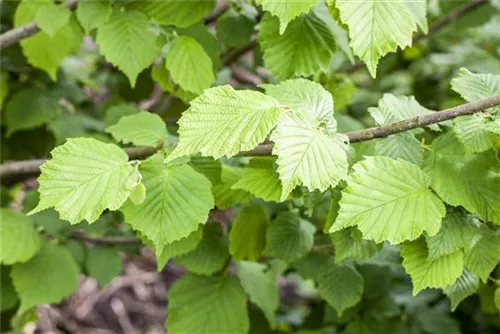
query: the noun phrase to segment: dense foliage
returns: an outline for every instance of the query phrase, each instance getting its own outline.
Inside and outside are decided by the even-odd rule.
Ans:
[[[173,263],[188,270],[169,290],[166,326],[169,333],[420,333],[499,332],[500,298],[500,5],[497,1],[271,0],[140,1],[126,0],[35,1],[1,2],[1,74],[0,81],[2,185],[1,232],[1,295],[2,331],[19,331],[25,323],[36,319],[36,305],[61,302],[77,289],[79,273],[94,277],[103,288],[121,271],[123,257],[145,246],[154,250],[159,271]],[[285,284],[296,285],[293,298],[282,291]],[[23,26],[24,34],[8,35]]]

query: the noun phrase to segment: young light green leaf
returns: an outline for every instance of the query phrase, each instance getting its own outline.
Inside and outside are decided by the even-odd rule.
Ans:
[[[221,66],[221,47],[220,42],[217,38],[212,32],[211,28],[207,27],[203,22],[199,21],[197,23],[185,28],[180,28],[176,30],[180,35],[184,36],[188,36],[193,38],[202,46],[205,51],[209,56],[212,62],[214,72],[218,71]],[[219,22],[220,18],[216,21]]]
[[[276,324],[275,314],[279,305],[279,295],[276,281],[276,277],[269,272],[266,272],[266,265],[260,263],[245,261],[236,262],[236,270],[242,285],[252,302],[258,306],[263,311],[265,316],[272,328],[275,328]]]
[[[250,204],[242,208],[234,222],[229,235],[230,245],[230,253],[233,257],[234,260],[240,260],[247,259],[253,261],[257,261],[261,256],[266,246],[266,231],[269,224],[269,221],[262,205],[258,204]]]
[[[166,60],[165,64],[171,75],[173,80],[181,86],[185,90],[198,94],[202,93],[204,89],[209,88],[215,81],[215,76],[212,67],[212,61],[201,45],[193,38],[186,36],[180,36],[173,41],[166,56]]]
[[[291,79],[277,85],[265,84],[259,86],[265,89],[266,95],[273,97],[283,105],[290,107],[294,111],[301,113],[313,122],[319,124],[323,123],[323,127],[330,132],[335,132],[337,124],[334,115],[334,103],[331,93],[317,83],[306,79]]]
[[[462,274],[464,263],[463,251],[457,251],[453,253],[439,257],[433,260],[429,260],[427,247],[424,239],[419,239],[415,241],[403,244],[401,252],[403,259],[403,265],[408,275],[411,277],[413,285],[413,295],[415,296],[418,292],[427,288],[443,288],[452,285]]]
[[[41,88],[30,88],[28,89],[19,91],[10,98],[5,108],[5,122],[8,129],[7,134],[9,136],[16,131],[30,129],[43,125],[54,119],[61,110],[57,98],[51,94],[48,90]]]
[[[120,141],[126,144],[131,143],[136,146],[152,146],[154,147],[162,144],[166,137],[167,133],[166,125],[160,116],[147,112],[141,112],[139,113],[122,117],[117,123],[106,128],[105,131],[109,133],[118,141]]]
[[[482,113],[477,113],[473,115],[459,117],[454,119],[454,127],[453,129],[457,137],[464,146],[466,150],[474,153],[478,153],[489,150],[495,146],[500,137],[500,120],[493,120]]]
[[[34,214],[53,206],[59,213],[61,218],[75,224],[85,219],[90,223],[96,221],[105,209],[118,210],[129,196],[140,180],[140,175],[137,168],[128,163],[128,156],[122,149],[112,144],[106,144],[92,138],[77,138],[68,140],[65,144],[55,148],[51,153],[53,158],[40,166],[41,174],[38,180],[39,184],[40,202],[29,214]]]
[[[404,2],[407,7],[414,18],[418,26],[423,33],[426,34],[428,33],[427,10],[427,0],[415,0],[413,1],[408,1]]]
[[[314,240],[315,227],[310,222],[299,217],[297,213],[291,212],[281,212],[276,219],[273,220],[267,230],[266,239],[266,248],[264,252],[266,255],[279,258],[287,262],[293,262],[305,256],[312,248]]]
[[[500,75],[488,74],[475,74],[464,68],[461,68],[458,76],[453,79],[451,83],[452,89],[461,95],[465,99],[470,102],[472,102],[494,96],[500,94]],[[491,109],[495,111],[500,111],[500,107],[495,107]]]
[[[464,212],[456,210],[448,211],[448,212],[442,223],[441,228],[437,234],[431,237],[427,236],[426,240],[428,248],[429,260],[433,260],[441,256],[453,253],[468,246],[476,233],[476,227],[472,220]]]
[[[130,201],[135,204],[138,205],[142,203],[145,200],[146,196],[146,189],[143,183],[141,181],[140,183],[136,185],[136,186],[131,193],[129,197]]]
[[[121,210],[125,216],[125,221],[152,241],[156,248],[160,249],[167,244],[186,237],[196,230],[200,224],[205,223],[209,212],[214,204],[212,195],[210,191],[211,186],[210,181],[187,165],[166,166],[163,162],[163,155],[157,154],[142,163],[139,169],[143,177],[142,181],[146,188],[146,199],[139,206],[127,201]]]
[[[179,143],[173,152],[168,156],[166,162],[171,161],[179,157],[200,152],[204,156],[211,156],[216,159],[225,156],[233,156],[239,152],[252,149],[264,140],[272,128],[276,127],[281,111],[278,102],[274,99],[256,91],[237,91],[228,85],[208,89],[201,95],[192,101],[189,109],[184,111],[179,122]]]
[[[187,27],[192,25],[214,10],[216,4],[216,0],[190,0],[186,1],[170,0],[164,0],[162,1],[135,1],[130,5],[130,9],[136,9],[145,13],[152,18],[158,23],[162,25],[173,25],[179,27]]]
[[[141,12],[133,11],[115,12],[110,19],[98,29],[96,41],[100,48],[100,51],[105,58],[123,71],[127,76],[132,87],[134,87],[139,73],[146,68],[151,65],[157,56],[159,50],[156,41],[156,37],[150,28],[150,22],[147,16]]]
[[[486,282],[491,273],[500,261],[500,237],[492,230],[486,227],[484,227],[479,235],[474,238],[471,242],[470,248],[465,250],[465,265],[472,273],[480,277],[483,282]]]
[[[117,249],[109,247],[94,246],[87,253],[85,265],[87,271],[89,275],[97,280],[102,288],[109,284],[112,280],[114,278],[120,274],[123,266],[123,262],[119,254]]]
[[[282,34],[284,33],[289,23],[299,16],[300,14],[309,12],[309,10],[317,4],[316,0],[293,1],[281,0],[257,0],[256,3],[262,6],[262,8],[278,18],[280,22],[280,26],[279,33]]]
[[[355,228],[349,228],[338,231],[331,235],[335,248],[335,263],[341,263],[347,259],[363,259],[371,257],[380,248],[372,241],[363,239],[360,231]]]
[[[308,76],[320,73],[328,68],[331,60],[336,49],[336,43],[333,34],[326,24],[313,13],[300,16],[288,24],[286,31],[281,35],[279,31],[279,19],[266,13],[262,19],[258,39],[264,53],[264,60],[267,67],[273,75],[282,80],[290,78],[293,76]]]
[[[80,48],[83,40],[83,34],[79,26],[74,17],[70,17],[69,23],[56,31],[52,37],[42,31],[20,41],[23,52],[29,63],[35,67],[47,72],[52,80],[56,82],[57,76],[57,70],[63,60]],[[50,6],[52,2],[40,1],[32,1],[24,0],[17,7],[14,18],[14,26],[17,27],[32,22],[35,18],[37,12],[42,8],[46,6]]]
[[[364,238],[373,240],[378,243],[387,240],[394,244],[418,238],[424,231],[430,236],[435,235],[440,230],[442,218],[445,214],[445,208],[440,199],[429,190],[430,178],[415,165],[403,160],[394,160],[387,157],[379,156],[375,157],[367,157],[353,166],[353,172],[348,183],[348,187],[343,190],[340,202],[340,211],[336,221],[329,231],[334,232],[349,226],[357,226],[362,233]]]
[[[203,228],[201,225],[200,228],[190,234],[186,237],[168,244],[164,245],[164,247],[156,251],[157,269],[160,272],[166,265],[171,258],[188,253],[194,250],[198,245],[202,239],[203,235]]]
[[[0,282],[1,280],[0,289],[0,313],[13,308],[18,302],[18,297],[12,282],[10,275],[10,271],[11,267],[1,266],[0,269]]]
[[[42,31],[46,33],[52,38],[56,32],[68,23],[71,15],[71,11],[66,7],[62,5],[57,5],[51,2],[49,5],[41,7],[37,12],[35,16],[35,20]]]
[[[247,309],[245,292],[236,276],[226,275],[219,277],[211,277],[188,274],[177,280],[168,293],[168,301],[166,327],[169,333],[173,334],[192,333],[218,333],[222,334],[245,333],[249,332],[249,320]]]
[[[123,117],[133,115],[141,112],[137,105],[130,104],[124,103],[114,105],[109,108],[105,110],[104,120],[106,128],[115,124]]]
[[[382,98],[378,102],[378,107],[372,107],[367,110],[379,126],[387,125],[407,119],[432,114],[432,111],[420,105],[413,96],[396,96],[392,94],[384,94]],[[429,129],[436,131],[440,131],[439,125],[433,124],[428,126]]]
[[[11,272],[12,281],[21,301],[17,314],[21,314],[33,307],[40,304],[57,303],[72,293],[78,286],[78,280],[79,268],[69,252],[64,248],[48,242],[42,246],[40,251],[32,258],[28,262],[14,265]]]
[[[267,201],[281,202],[281,183],[275,171],[274,165],[275,159],[267,157],[259,157],[251,160],[249,164],[244,168],[244,172],[242,176],[230,189],[241,189]]]
[[[244,168],[225,165],[223,163],[221,174],[221,182],[213,186],[213,193],[215,200],[215,206],[220,209],[225,209],[235,205],[245,203],[253,199],[254,197],[251,193],[245,190],[233,188],[233,186],[243,178],[245,172]]]
[[[81,25],[88,34],[93,28],[98,28],[107,22],[111,16],[112,12],[112,3],[109,1],[82,0],[78,4],[76,11],[77,17]]]
[[[347,176],[347,155],[341,144],[341,136],[332,136],[326,133],[317,122],[316,125],[300,113],[288,112],[281,117],[270,139],[274,141],[273,154],[277,156],[278,172],[283,188],[281,196],[281,201],[285,200],[295,187],[302,184],[312,191],[317,189],[322,192],[337,185],[339,181]]]
[[[339,11],[340,17],[344,23],[348,25],[351,42],[350,44],[355,54],[365,62],[369,70],[372,77],[376,77],[376,71],[378,62],[380,58],[390,52],[395,52],[398,46],[402,49],[412,44],[412,35],[417,29],[416,19],[404,2],[396,1],[380,1],[374,0],[360,1],[338,0],[334,2]]]
[[[497,156],[492,150],[479,154],[472,155],[465,151],[452,131],[433,140],[432,149],[424,159],[424,169],[432,179],[432,188],[445,203],[455,206],[462,206],[470,212],[477,214],[485,221],[490,221],[500,224],[500,208],[498,204],[500,200],[500,170]]]
[[[421,148],[420,142],[416,139],[414,134],[410,132],[407,132],[388,136],[376,142],[375,151],[377,155],[387,156],[394,159],[400,158],[419,166],[423,163],[423,152]]]
[[[7,208],[2,208],[0,211],[0,216],[2,220],[0,227],[0,238],[1,242],[0,251],[0,263],[8,265],[21,262],[25,262],[32,258],[38,251],[41,245],[41,239],[39,234],[35,228],[33,222],[30,218],[23,214]]]
[[[317,279],[318,289],[319,294],[327,301],[329,305],[333,307],[341,317],[345,310],[357,304],[361,299],[363,291],[364,282],[363,278],[359,272],[351,266],[333,263],[333,260],[330,260],[320,273]]]
[[[453,311],[456,309],[460,302],[477,291],[479,287],[479,278],[475,275],[470,272],[465,268],[462,275],[458,278],[454,284],[444,288],[443,291],[449,298],[451,302],[451,310]]]
[[[203,237],[202,239],[194,250],[191,252],[178,256],[175,262],[183,266],[191,272],[204,275],[210,275],[222,269],[226,263],[229,257],[227,236],[223,233],[221,225],[217,223],[213,223],[209,224],[206,224],[203,229]]]

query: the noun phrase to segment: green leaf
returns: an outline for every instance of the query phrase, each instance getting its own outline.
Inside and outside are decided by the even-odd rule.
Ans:
[[[265,255],[272,257],[276,257],[287,262],[293,262],[305,256],[312,248],[314,241],[314,234],[316,230],[314,226],[308,221],[301,218],[295,212],[281,212],[271,223],[267,230],[266,239],[266,244]]]
[[[251,301],[259,307],[264,313],[268,321],[272,328],[275,328],[276,324],[275,314],[279,305],[279,295],[275,276],[270,272],[266,272],[266,265],[260,263],[245,261],[236,262],[236,269],[238,276],[245,291],[248,295]]]
[[[126,144],[131,143],[136,146],[151,146],[156,147],[166,139],[167,131],[165,123],[158,115],[147,112],[141,112],[139,113],[123,117],[115,124],[107,127],[105,131],[111,134],[118,141],[120,141]]]
[[[107,60],[115,65],[125,73],[129,80],[132,87],[134,87],[139,73],[152,64],[155,59],[158,55],[158,46],[156,42],[157,37],[153,33],[150,28],[150,22],[147,16],[140,12],[134,11],[128,11],[124,12],[117,12],[105,23],[98,30],[96,41],[100,48],[100,52]]]
[[[262,6],[262,8],[278,18],[280,22],[280,26],[279,33],[282,34],[284,33],[289,23],[299,16],[303,13],[308,13],[311,8],[317,4],[316,0],[293,1],[281,0],[257,0],[256,3]]]
[[[328,132],[336,132],[336,121],[334,117],[334,103],[331,93],[317,83],[306,79],[291,79],[277,85],[265,84],[259,86],[265,89],[266,95],[273,97],[281,104],[287,106],[293,110],[303,115],[316,125],[321,124]]]
[[[234,222],[229,235],[230,245],[230,253],[233,257],[234,260],[240,260],[247,259],[253,261],[257,261],[261,256],[266,246],[266,231],[269,224],[269,221],[262,205],[254,203],[256,204],[250,204],[242,208]]]
[[[221,56],[220,58],[221,48],[220,43],[216,37],[209,28],[200,21],[199,22],[188,27],[184,28],[180,28],[176,30],[180,35],[185,36],[189,36],[193,38],[200,44],[211,59],[214,71],[216,72],[220,69],[221,65]]]
[[[202,239],[203,235],[203,229],[200,225],[200,228],[190,234],[186,237],[176,241],[170,243],[165,245],[160,251],[156,250],[157,268],[160,272],[166,265],[171,258],[188,253],[194,250],[198,245]]]
[[[5,123],[8,129],[7,137],[20,130],[32,129],[47,123],[54,119],[61,110],[58,100],[45,89],[41,88],[31,88],[19,91],[10,98],[5,108]]]
[[[427,237],[426,239],[429,255],[429,260],[433,260],[441,256],[453,253],[464,248],[470,244],[470,240],[475,236],[476,227],[469,217],[464,212],[456,210],[448,211],[448,212],[442,223],[441,228],[437,234],[431,237]]]
[[[222,227],[217,223],[211,223],[204,226],[202,239],[194,250],[190,252],[177,257],[176,262],[183,266],[191,272],[204,275],[210,275],[222,269],[226,263],[229,257],[228,248],[228,242],[227,237],[222,230]]]
[[[334,233],[332,237],[335,248],[335,263],[341,263],[345,260],[350,259],[363,259],[371,257],[379,249],[373,241],[363,239],[360,231],[355,228],[347,228]]]
[[[426,34],[428,33],[427,10],[427,0],[418,0],[414,1],[409,1],[405,2],[405,4],[414,18],[418,26],[422,31],[422,32]]]
[[[234,9],[230,9],[217,20],[216,27],[217,35],[224,43],[227,48],[236,47],[249,42],[254,32],[254,28],[255,22],[243,15],[238,14]]]
[[[454,284],[447,287],[442,290],[449,298],[451,302],[451,310],[454,311],[457,307],[461,301],[462,301],[467,297],[473,294],[478,290],[479,286],[479,278],[475,275],[471,273],[466,269],[465,269],[460,277],[456,281]]]
[[[341,143],[342,135],[333,136],[326,133],[319,124],[315,124],[304,115],[290,111],[281,117],[271,137],[274,142],[273,154],[277,155],[278,173],[282,183],[283,189],[280,200],[285,200],[295,187],[302,184],[311,191],[318,190],[322,192],[337,185],[340,180],[346,178],[348,165],[346,153]]]
[[[423,154],[420,143],[411,132],[407,132],[394,135],[391,135],[376,142],[375,151],[377,155],[387,156],[394,159],[400,158],[419,166],[423,163]]]
[[[210,181],[187,165],[166,166],[163,162],[163,155],[157,154],[142,163],[139,169],[143,177],[142,181],[146,188],[146,200],[137,206],[128,201],[121,209],[125,216],[125,221],[152,241],[156,248],[160,248],[165,245],[188,236],[197,229],[199,225],[206,222],[210,210],[214,204],[212,195],[210,191]]]
[[[500,261],[500,237],[492,230],[486,227],[484,227],[479,235],[478,235],[471,241],[470,248],[465,250],[465,265],[472,273],[480,277],[483,282],[486,282],[490,274]]]
[[[7,310],[11,309],[16,305],[18,301],[18,297],[9,274],[10,274],[10,267],[1,266],[0,269],[0,282],[1,280],[0,289],[0,312],[3,312]]]
[[[183,112],[179,122],[179,143],[174,150],[167,158],[167,162],[183,156],[201,152],[202,156],[211,156],[216,159],[225,156],[233,156],[240,152],[252,149],[265,140],[270,130],[276,126],[281,111],[276,100],[261,93],[247,90],[237,91],[228,85],[208,89],[201,95],[192,101],[189,109]]]
[[[108,21],[111,16],[112,12],[111,1],[80,0],[78,4],[76,11],[77,17],[80,23],[83,28],[88,34],[92,29],[100,27]]]
[[[323,252],[310,252],[306,255],[291,265],[302,278],[306,279],[317,280],[319,276],[322,272],[329,264],[331,260],[331,254],[327,254]]]
[[[42,31],[20,41],[23,52],[31,65],[42,70],[46,71],[52,80],[56,82],[57,76],[57,70],[63,60],[80,48],[83,40],[83,35],[79,26],[74,17],[70,17],[70,23],[59,29],[51,38],[47,33]],[[32,22],[35,18],[37,12],[42,8],[51,5],[51,2],[23,0],[17,7],[14,18],[14,26],[17,27]]]
[[[173,25],[179,27],[188,27],[200,20],[214,10],[216,5],[216,0],[190,0],[186,1],[170,0],[164,0],[162,1],[134,1],[130,7],[141,11],[153,18],[158,23],[162,25]]]
[[[233,189],[233,187],[243,176],[245,172],[244,168],[225,165],[223,163],[222,167],[221,178],[221,182],[213,187],[213,192],[215,200],[215,206],[220,209],[226,209],[238,204],[246,203],[254,198],[252,194],[244,190],[238,189]]]
[[[418,117],[434,113],[434,112],[420,105],[413,96],[396,96],[392,94],[384,94],[382,98],[378,102],[378,107],[370,107],[368,110],[370,114],[379,126],[388,125],[404,120],[416,117]],[[435,124],[430,124],[428,128],[435,131],[440,131],[439,125]]]
[[[70,295],[78,286],[78,278],[79,270],[77,265],[68,251],[62,247],[49,243],[45,243],[37,254],[26,263],[17,264],[12,267],[11,276],[13,283],[21,301],[17,314],[21,314],[33,307],[40,304],[57,303]]]
[[[500,311],[500,287],[497,287],[495,291],[494,298],[494,302],[497,309],[498,310]]]
[[[25,262],[32,258],[38,251],[41,245],[41,239],[34,226],[33,222],[30,218],[23,214],[7,208],[0,209],[0,214],[2,221],[0,225],[0,236],[1,242],[0,263],[8,265],[21,262]]]
[[[183,89],[191,92],[200,94],[205,89],[209,88],[215,81],[215,76],[212,67],[212,61],[201,45],[193,38],[186,36],[180,36],[173,41],[166,56],[166,68],[169,70],[173,80],[180,85]]]
[[[217,184],[221,182],[222,166],[221,162],[208,157],[192,156],[189,162],[189,165],[194,168],[197,172],[202,174],[208,178],[212,183],[213,185]]]
[[[415,296],[418,292],[427,288],[443,288],[453,284],[462,274],[464,263],[463,251],[459,251],[430,260],[428,257],[428,252],[426,244],[422,238],[415,241],[403,244],[401,252],[403,259],[403,265],[408,275],[411,277],[413,286],[413,295]]]
[[[268,157],[258,157],[252,159],[248,165],[244,168],[244,172],[242,176],[230,189],[242,189],[266,201],[280,202],[282,190],[281,189],[281,183],[274,169],[274,165],[275,159]]]
[[[119,104],[111,106],[111,107],[105,110],[104,120],[106,127],[116,124],[122,117],[133,115],[141,112],[137,105],[135,105],[124,103]]]
[[[467,153],[451,131],[433,141],[432,148],[424,159],[424,169],[432,179],[432,188],[445,203],[455,206],[462,206],[470,212],[477,214],[485,221],[490,221],[500,224],[500,191],[500,165],[495,152],[491,151],[473,155]]]
[[[500,120],[493,120],[483,113],[477,113],[473,115],[454,118],[454,127],[453,129],[457,137],[464,146],[467,151],[474,153],[486,151],[494,147],[500,137]]]
[[[86,138],[68,139],[64,145],[57,147],[51,152],[53,158],[40,166],[41,174],[38,180],[39,184],[40,202],[29,214],[33,214],[44,210],[53,206],[59,213],[61,218],[75,224],[85,219],[90,223],[96,221],[105,209],[118,210],[126,200],[140,180],[141,176],[135,167],[128,163],[128,155],[116,145],[103,143],[94,139]]]
[[[494,96],[500,94],[500,75],[488,74],[475,74],[464,68],[461,68],[458,76],[454,78],[451,82],[452,89],[461,95],[465,99],[470,102],[472,102]],[[495,107],[490,110],[496,111],[500,111],[500,107]]]
[[[166,327],[169,333],[174,334],[188,333],[192,334],[213,333],[223,334],[244,333],[249,332],[249,320],[247,310],[245,293],[236,277],[228,275],[220,277],[208,277],[189,274],[177,280],[168,293],[168,301]]]
[[[362,61],[366,63],[372,77],[376,77],[376,69],[380,58],[390,52],[395,52],[398,46],[402,49],[412,44],[412,35],[417,29],[416,19],[404,2],[394,1],[389,2],[372,0],[360,1],[337,0],[335,4],[339,12],[340,18],[349,28],[350,44],[354,52]]]
[[[342,197],[340,201],[340,211],[336,221],[329,231],[334,232],[349,226],[357,226],[362,233],[364,238],[373,240],[378,243],[387,240],[393,244],[397,244],[407,240],[413,240],[419,237],[424,231],[430,236],[435,235],[440,230],[442,218],[445,214],[445,208],[440,199],[429,190],[430,178],[415,165],[403,160],[395,160],[385,157],[379,156],[375,157],[367,157],[362,161],[355,164],[347,187],[342,192]]]
[[[68,23],[71,15],[71,11],[66,7],[62,5],[57,5],[53,3],[48,5],[41,7],[37,12],[35,16],[35,20],[42,31],[46,33],[52,38],[56,32]]]
[[[360,273],[349,265],[335,264],[331,259],[320,273],[317,279],[318,289],[320,296],[326,300],[337,312],[341,316],[344,311],[360,302],[363,291],[364,281]]]
[[[310,76],[327,70],[336,48],[336,43],[332,32],[326,24],[313,13],[300,16],[288,24],[286,31],[281,35],[279,31],[279,20],[267,13],[262,18],[258,39],[264,54],[264,60],[267,67],[272,74],[281,80],[290,78],[294,76]]]
[[[104,287],[110,283],[114,278],[120,274],[123,266],[123,262],[119,254],[117,249],[109,247],[95,246],[88,250],[85,264],[88,274],[97,280],[100,286]]]

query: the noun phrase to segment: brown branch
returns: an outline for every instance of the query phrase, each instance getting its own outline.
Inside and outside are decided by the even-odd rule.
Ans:
[[[138,244],[142,243],[141,239],[137,237],[121,237],[115,236],[93,237],[88,235],[83,232],[74,230],[71,235],[71,238],[90,243],[94,244],[105,245],[123,245]]]
[[[447,15],[436,21],[430,25],[429,30],[427,34],[420,32],[413,37],[412,44],[414,44],[427,37],[431,36],[435,34],[448,25],[456,21],[461,17],[482,6],[487,4],[490,1],[486,0],[473,0],[467,4],[454,10]],[[349,74],[353,73],[363,68],[364,68],[364,63],[357,63],[343,70],[342,72]]]
[[[23,39],[31,36],[38,32],[40,29],[35,21],[28,23],[8,31],[1,35],[0,36],[0,50],[2,50],[13,44],[14,44]],[[66,5],[67,9],[73,10],[75,9],[79,0],[70,0]]]
[[[209,25],[217,21],[219,17],[223,15],[229,8],[229,4],[227,3],[223,3],[219,5],[218,6],[211,14],[210,14],[204,18],[204,23],[205,25]]]
[[[254,38],[249,42],[239,47],[231,50],[225,55],[222,58],[222,64],[225,66],[229,65],[234,62],[244,54],[253,49],[257,44],[257,40]]]
[[[492,107],[500,105],[500,94],[492,97],[474,102],[464,104],[438,112],[401,121],[385,126],[377,127],[345,133],[350,143],[360,142],[380,138],[421,127],[442,122],[448,120],[461,116],[470,115]],[[18,175],[34,175],[39,173],[39,166],[47,160],[29,160],[25,161],[10,162],[0,165],[0,178]],[[136,159],[152,155],[159,150],[153,147],[126,148],[127,153],[131,159]],[[237,156],[267,156],[272,155],[272,144],[262,144],[249,151],[239,153]]]

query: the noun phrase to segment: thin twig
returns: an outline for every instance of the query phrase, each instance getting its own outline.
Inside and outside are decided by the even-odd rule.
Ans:
[[[0,50],[2,50],[13,44],[14,44],[23,39],[31,36],[38,32],[40,29],[35,21],[28,23],[8,31],[1,35],[0,36]],[[70,0],[66,5],[67,9],[73,10],[75,9],[79,0]]]
[[[74,230],[71,235],[71,238],[86,242],[93,244],[106,245],[124,245],[139,244],[142,242],[140,238],[136,237],[125,237],[113,236],[93,237],[88,235],[83,232]]]
[[[231,50],[225,55],[222,58],[222,64],[225,66],[229,65],[235,61],[239,58],[244,54],[253,49],[257,44],[257,42],[255,38],[254,38],[249,42],[239,47]]]
[[[378,138],[386,137],[390,135],[441,122],[461,116],[473,114],[495,106],[500,105],[500,94],[492,97],[474,102],[464,104],[438,112],[405,120],[389,125],[345,133],[350,143],[366,141]],[[0,177],[3,178],[8,176],[21,175],[31,175],[39,173],[39,166],[47,160],[28,160],[24,161],[11,162],[0,165]],[[148,147],[126,148],[128,155],[133,159],[149,156],[157,152],[158,148]],[[252,150],[240,153],[236,156],[267,156],[272,155],[272,144],[262,144]]]
[[[448,25],[456,21],[461,17],[482,6],[487,4],[489,0],[474,0],[465,5],[454,10],[447,15],[436,21],[432,24],[430,26],[427,34],[420,32],[414,36],[412,43],[413,44],[417,43],[424,38],[431,36],[435,34]],[[364,63],[358,63],[346,68],[342,72],[349,74],[353,73],[363,68],[364,68]]]
[[[205,25],[209,25],[217,21],[219,17],[223,15],[229,8],[229,4],[227,2],[220,5],[210,14],[204,18],[204,23]]]

